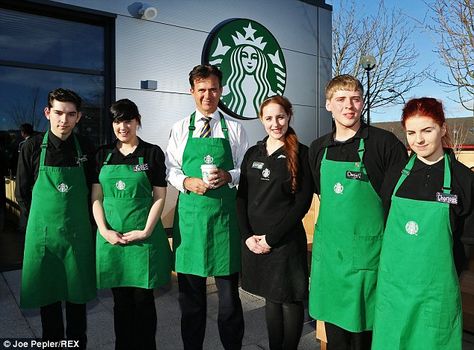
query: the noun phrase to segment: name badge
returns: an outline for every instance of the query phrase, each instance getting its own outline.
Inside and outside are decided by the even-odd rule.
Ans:
[[[444,203],[457,205],[458,203],[458,196],[455,194],[450,194],[439,192],[437,192],[436,195],[436,201],[439,202]]]
[[[353,171],[346,171],[346,178],[348,179],[359,180],[363,180],[365,179],[365,175],[361,172]]]
[[[145,171],[149,170],[149,167],[147,163],[143,164],[139,164],[134,166],[133,169],[134,172],[138,172]]]
[[[252,163],[252,168],[259,169],[261,169],[259,170],[263,169],[264,163],[255,161],[255,162]]]

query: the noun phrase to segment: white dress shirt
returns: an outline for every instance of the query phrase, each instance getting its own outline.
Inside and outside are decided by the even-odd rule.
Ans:
[[[166,160],[165,158],[167,180],[170,184],[180,191],[185,193],[184,181],[187,176],[183,173],[182,166],[182,160],[189,133],[190,118],[189,116],[175,123],[172,127],[169,140],[166,151]],[[245,131],[239,122],[225,118],[226,123],[228,130],[228,137],[232,153],[234,168],[228,171],[232,177],[232,181],[228,185],[231,187],[238,185],[240,176],[240,167],[245,153],[248,147],[248,141]],[[210,122],[211,133],[210,137],[217,138],[225,138],[221,127],[219,111],[215,111],[210,117],[212,118]],[[193,138],[199,138],[201,130],[204,127],[203,114],[196,109],[195,120],[195,129],[193,133]]]

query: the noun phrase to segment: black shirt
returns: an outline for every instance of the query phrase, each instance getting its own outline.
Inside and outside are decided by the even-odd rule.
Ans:
[[[449,150],[444,150],[448,152],[451,160],[451,193],[457,195],[458,201],[457,205],[450,204],[450,221],[453,238],[453,249],[456,268],[459,273],[463,269],[466,258],[463,245],[461,241],[461,236],[467,236],[474,237],[474,173],[461,163],[455,159],[453,152]],[[444,176],[444,158],[433,165],[429,165],[424,163],[418,159],[415,160],[413,167],[410,173],[398,190],[396,194],[399,197],[427,201],[435,201],[436,196],[436,192],[442,192]],[[401,175],[401,171],[405,166],[407,162],[401,162],[393,166],[388,172],[382,187],[381,192],[382,199],[386,217],[388,214],[391,203],[391,197],[395,187]]]
[[[345,141],[341,142],[334,140],[335,131],[325,135],[314,141],[309,148],[309,161],[313,177],[314,185],[314,192],[320,195],[320,167],[325,148],[328,148],[326,158],[330,160],[349,162],[355,162],[359,161],[359,156],[358,151],[360,138],[364,138],[365,150],[363,162],[367,171],[368,177],[376,192],[380,195],[380,189],[384,179],[386,171],[394,164],[406,161],[407,157],[407,151],[404,145],[391,132],[361,123],[361,126],[353,137]]]
[[[33,186],[38,176],[42,141],[45,133],[41,133],[30,138],[25,142],[21,148],[18,162],[16,178],[16,187],[15,194],[18,202],[23,202],[28,210],[30,208]],[[45,166],[62,167],[75,167],[79,166],[74,138],[72,133],[64,142],[50,131],[49,134],[45,159]],[[95,148],[89,140],[79,135],[74,134],[78,139],[82,154],[82,164],[85,170],[86,181],[89,187],[94,177],[94,160]]]
[[[109,153],[113,153],[108,162],[109,165],[135,165],[139,164],[139,157],[143,157],[143,162],[148,165],[148,170],[146,170],[146,174],[152,186],[159,187],[167,187],[166,176],[165,157],[163,152],[159,146],[148,143],[139,138],[139,143],[134,152],[127,155],[123,155],[116,146],[117,142],[103,146],[98,151],[96,157],[96,166],[94,183],[99,183],[99,173]]]
[[[272,247],[284,240],[286,234],[290,233],[301,221],[310,207],[313,195],[312,191],[313,185],[307,157],[308,147],[299,143],[297,187],[296,193],[291,193],[290,177],[285,152],[283,146],[268,157],[266,147],[266,138],[247,150],[241,165],[241,173],[237,197],[237,211],[240,230],[244,240],[253,235],[266,235],[266,241]]]

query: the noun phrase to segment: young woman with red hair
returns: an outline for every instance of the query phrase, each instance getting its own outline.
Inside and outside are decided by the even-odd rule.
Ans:
[[[412,155],[407,164],[399,166],[385,182],[382,191],[388,215],[380,259],[372,349],[377,350],[403,349],[460,350],[462,346],[462,318],[458,274],[462,270],[465,258],[460,236],[474,234],[474,174],[457,160],[449,148],[452,144],[447,129],[442,103],[436,99],[424,97],[410,100],[403,109],[402,122]]]
[[[270,349],[296,349],[302,332],[304,312],[303,301],[307,297],[308,279],[306,236],[302,221],[311,204],[313,187],[308,160],[308,148],[300,143],[290,123],[293,114],[291,103],[283,96],[274,96],[265,100],[260,107],[259,117],[268,136],[247,151],[242,162],[240,180],[237,198],[237,205],[239,225],[244,242],[242,250],[242,288],[254,294],[262,296],[266,299],[266,318]]]

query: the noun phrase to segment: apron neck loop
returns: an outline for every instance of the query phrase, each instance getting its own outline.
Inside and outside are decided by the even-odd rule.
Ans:
[[[364,166],[363,159],[365,151],[365,143],[363,138],[360,138],[358,152],[359,157],[360,161],[360,166],[361,172],[363,172]]]
[[[48,135],[49,131],[47,130],[44,135],[41,146],[40,161],[39,165],[41,169],[43,166],[44,168],[45,161],[46,149],[47,151]]]
[[[219,112],[221,128],[223,133],[226,140],[229,140],[227,124],[223,115],[221,112]],[[195,112],[193,112],[190,117],[190,124],[188,128],[189,132],[188,135],[188,139],[192,138],[193,137],[193,133],[195,129]]]
[[[144,157],[140,157],[138,158],[139,164],[139,165],[143,165],[144,163]]]

